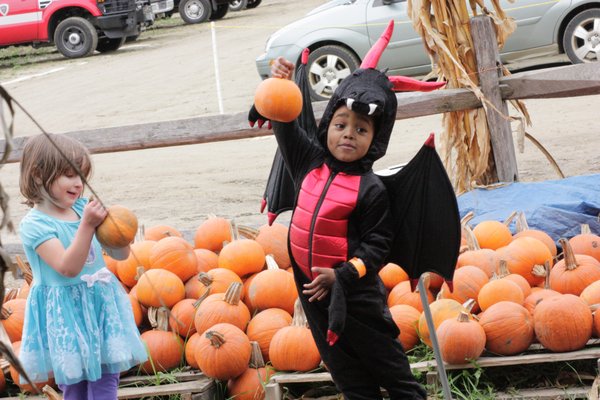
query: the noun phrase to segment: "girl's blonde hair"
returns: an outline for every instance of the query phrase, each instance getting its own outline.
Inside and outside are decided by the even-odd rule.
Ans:
[[[23,149],[20,168],[20,191],[26,199],[25,203],[31,207],[43,200],[43,193],[50,193],[50,187],[57,178],[68,173],[82,174],[86,181],[92,173],[92,167],[90,153],[82,143],[70,137],[63,135],[49,134],[50,139],[44,135],[37,135],[28,139]],[[51,143],[50,138],[56,145],[60,151]],[[74,169],[73,164],[78,170]]]

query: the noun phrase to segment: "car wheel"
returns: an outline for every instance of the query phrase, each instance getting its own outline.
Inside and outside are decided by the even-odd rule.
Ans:
[[[185,23],[192,24],[199,23],[207,21],[211,14],[212,10],[210,0],[182,0],[179,4],[179,12],[181,16]]]
[[[232,11],[240,11],[247,7],[248,1],[248,0],[231,0],[229,3],[229,10]]]
[[[226,5],[219,5],[217,9],[213,11],[209,19],[212,21],[222,19],[227,13],[229,9],[229,4],[224,4]]]
[[[103,38],[99,39],[97,45],[96,50],[102,53],[116,51],[125,43],[126,39],[125,37],[121,38],[113,38],[115,39],[107,38]]]
[[[254,1],[248,0],[248,3],[246,7],[248,9],[252,9],[258,7],[262,0],[252,0]]]
[[[579,13],[570,21],[566,27],[563,39],[563,47],[567,55],[572,63],[596,62],[600,60],[600,9],[588,9]]]
[[[312,99],[316,101],[323,100],[328,100],[343,79],[351,74],[359,65],[359,61],[356,56],[347,49],[343,47],[335,45],[329,45],[318,48],[310,53],[307,68],[307,76]]]
[[[69,17],[61,22],[57,27],[54,34],[54,41],[59,52],[69,58],[75,58],[90,56],[96,48],[98,41],[98,35],[94,26],[86,19],[79,17]]]
[[[126,43],[134,42],[139,38],[139,34],[136,35],[131,36],[127,36],[125,42]]]

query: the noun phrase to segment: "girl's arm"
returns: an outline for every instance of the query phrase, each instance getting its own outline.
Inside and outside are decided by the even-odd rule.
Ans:
[[[76,277],[81,271],[89,254],[91,242],[95,232],[96,227],[103,221],[107,214],[106,210],[98,201],[92,200],[85,206],[79,227],[71,244],[65,249],[61,242],[58,238],[53,238],[44,242],[37,247],[36,251],[41,258],[50,266],[60,274],[69,277]]]

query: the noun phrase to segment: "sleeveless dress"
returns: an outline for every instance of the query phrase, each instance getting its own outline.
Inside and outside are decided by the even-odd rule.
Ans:
[[[33,280],[27,301],[21,347],[19,357],[31,379],[36,382],[44,382],[53,376],[57,384],[74,384],[83,380],[95,381],[101,378],[103,373],[120,373],[146,361],[147,353],[134,320],[130,300],[116,277],[106,268],[99,243],[94,236],[84,267],[78,276],[71,278],[62,276],[42,260],[35,250],[39,245],[52,238],[58,238],[66,249],[72,242],[81,221],[59,220],[32,208],[20,223],[20,235],[26,256],[32,268]],[[88,199],[78,199],[72,209],[81,217]]]

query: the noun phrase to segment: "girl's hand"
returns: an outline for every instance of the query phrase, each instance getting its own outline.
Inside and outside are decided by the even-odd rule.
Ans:
[[[83,212],[82,223],[87,225],[93,228],[95,228],[103,222],[107,215],[107,211],[101,204],[101,203],[95,200],[91,200],[86,205]]]
[[[335,273],[334,269],[330,268],[313,267],[311,270],[313,273],[317,273],[318,275],[313,281],[309,283],[304,285],[305,290],[303,290],[303,294],[311,296],[308,301],[311,302],[324,299],[329,292],[331,287],[336,279]]]
[[[274,60],[271,66],[271,76],[277,78],[287,79],[291,79],[295,66],[294,64],[283,57],[280,56]]]

